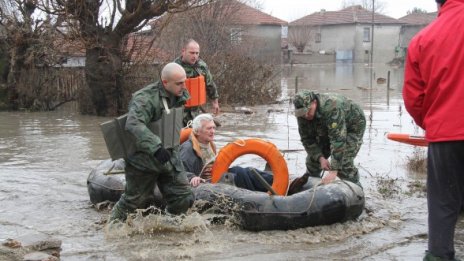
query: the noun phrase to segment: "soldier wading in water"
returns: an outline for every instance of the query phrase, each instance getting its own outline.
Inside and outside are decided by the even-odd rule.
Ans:
[[[126,185],[124,193],[114,207],[111,214],[110,221],[117,220],[123,221],[127,218],[127,214],[139,208],[146,208],[154,202],[154,187],[156,183],[167,203],[166,211],[172,214],[184,213],[192,206],[194,199],[186,173],[179,158],[178,147],[179,137],[172,137],[172,130],[170,135],[157,135],[148,127],[159,122],[163,128],[177,126],[178,130],[173,131],[179,133],[182,126],[182,108],[189,96],[185,88],[186,75],[184,69],[176,63],[169,63],[161,71],[161,81],[151,84],[134,93],[129,105],[129,110],[124,130],[128,132],[135,138],[135,151],[125,157],[126,164],[125,171]],[[170,140],[178,141],[169,145]]]
[[[289,193],[296,193],[307,180],[308,176],[320,177],[322,170],[329,172],[322,177],[322,183],[326,184],[332,182],[337,176],[341,179],[350,181],[361,186],[359,179],[358,169],[354,166],[354,159],[359,151],[366,126],[366,121],[362,108],[351,100],[339,94],[321,94],[311,91],[306,90],[297,94],[294,99],[295,113],[298,123],[298,127],[302,143],[307,153],[306,164],[307,171],[303,176],[299,178],[302,182],[293,181],[289,189]],[[330,163],[328,159],[330,156]]]

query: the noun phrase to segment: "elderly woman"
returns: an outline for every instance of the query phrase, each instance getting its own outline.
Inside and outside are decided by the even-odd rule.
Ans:
[[[211,177],[211,169],[217,153],[216,147],[214,143],[214,139],[216,128],[213,118],[210,114],[201,114],[194,118],[192,125],[192,133],[188,141],[184,142],[180,148],[180,157],[186,171],[190,172],[188,176],[191,185],[194,187],[198,186],[200,183],[208,181]],[[267,190],[252,173],[250,169],[237,166],[229,168],[228,172],[234,176],[235,186],[251,190],[266,192]],[[269,173],[257,170],[260,175],[271,185],[273,181],[273,176]]]

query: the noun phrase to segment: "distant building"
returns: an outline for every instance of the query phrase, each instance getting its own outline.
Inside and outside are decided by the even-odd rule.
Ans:
[[[390,61],[397,56],[397,49],[401,27],[401,22],[396,19],[377,13],[372,14],[372,12],[357,5],[342,9],[338,11],[327,11],[323,10],[301,18],[289,23],[289,45],[294,51],[298,51],[292,40],[296,30],[310,35],[308,43],[302,52],[325,54],[333,55],[333,61],[345,61],[359,63],[366,63],[370,61],[371,49],[372,40],[374,43],[374,63],[382,63]],[[372,21],[374,25],[374,32],[372,32]]]
[[[246,54],[251,57],[264,60],[266,62],[281,62],[281,55],[282,33],[283,29],[288,23],[236,0],[220,0],[204,6],[191,9],[185,12],[177,13],[168,15],[164,15],[160,18],[149,23],[153,27],[151,29],[158,38],[157,40],[158,46],[166,52],[171,53],[173,57],[178,56],[184,41],[189,38],[192,38],[199,42],[201,46],[202,53],[211,52],[225,48],[240,50],[242,54]]]
[[[235,0],[228,0],[231,4],[233,3],[237,5],[238,9],[232,17],[230,27],[231,25],[231,39],[234,39],[238,40],[247,37],[249,42],[259,43],[254,51],[255,55],[259,58],[260,57],[268,61],[276,62],[280,62],[281,57],[282,39],[282,32],[288,24],[286,21],[279,19],[247,5]]]
[[[235,0],[221,0],[209,5],[174,14],[166,14],[149,22],[145,30],[129,34],[125,39],[123,60],[130,63],[149,64],[153,65],[160,64],[170,61],[179,54],[182,44],[186,37],[191,37],[200,42],[210,42],[212,38],[200,39],[206,35],[197,36],[183,30],[176,25],[178,21],[182,25],[182,19],[189,16],[201,14],[201,21],[207,34],[214,34],[214,25],[208,28],[210,22],[214,23],[215,19],[222,19],[224,30],[228,34],[225,38],[236,47],[246,43],[244,47],[255,57],[271,63],[281,63],[282,35],[283,28],[289,23]],[[85,49],[72,43],[67,43],[58,45],[63,56],[62,67],[80,67],[85,65]],[[161,42],[167,38],[167,43]],[[228,18],[223,18],[224,14]]]
[[[398,19],[403,24],[400,33],[400,39],[399,43],[400,53],[400,57],[404,57],[406,53],[407,48],[413,36],[430,23],[436,18],[438,12],[434,12],[430,13],[412,13]]]

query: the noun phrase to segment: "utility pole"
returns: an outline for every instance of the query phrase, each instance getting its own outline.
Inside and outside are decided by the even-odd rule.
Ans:
[[[371,82],[370,85],[372,89],[373,76],[373,72],[374,46],[374,26],[375,18],[374,20],[375,14],[375,0],[372,0],[372,8],[371,27],[371,45],[370,60],[371,74],[370,78]]]
[[[369,122],[369,129],[372,129],[373,113],[372,101],[373,83],[373,67],[374,39],[374,26],[375,4],[375,0],[372,0],[372,6],[371,35],[371,43],[370,62],[370,82],[369,87],[370,85],[369,96],[370,109]]]

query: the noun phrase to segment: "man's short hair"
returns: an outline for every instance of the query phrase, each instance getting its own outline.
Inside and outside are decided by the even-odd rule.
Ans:
[[[187,39],[184,43],[183,48],[187,48],[187,46],[191,43],[195,43],[199,45],[197,41],[196,41],[192,38]]]
[[[208,113],[203,113],[205,114],[201,114],[195,117],[192,122],[192,131],[196,134],[202,127],[202,122],[204,121],[209,122],[214,121],[214,119],[212,115]]]
[[[443,5],[445,4],[446,0],[435,0],[436,3]]]

